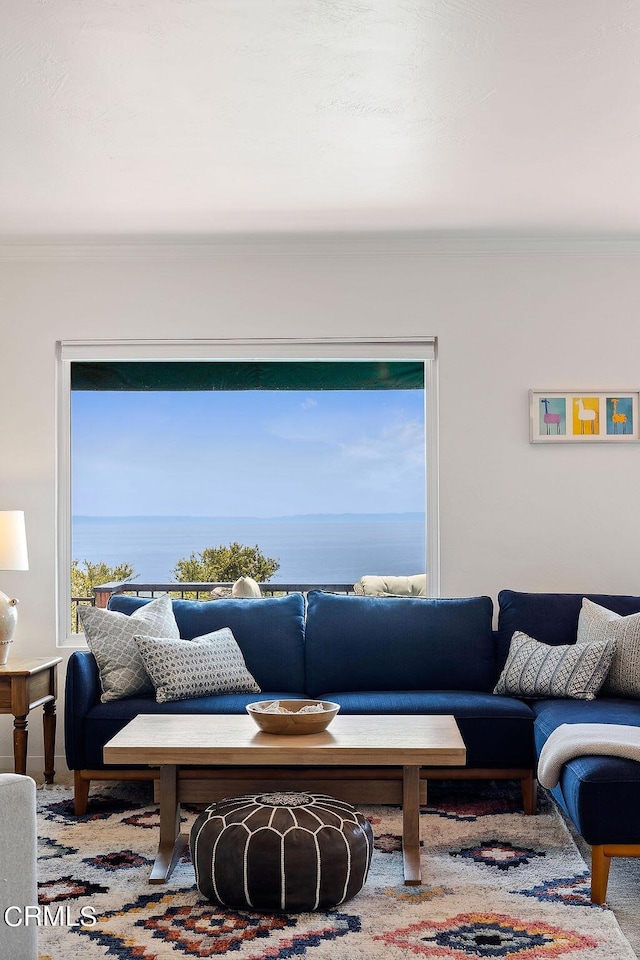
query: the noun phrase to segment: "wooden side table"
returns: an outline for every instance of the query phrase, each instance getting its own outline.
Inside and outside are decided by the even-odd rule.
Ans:
[[[62,656],[52,658],[10,658],[6,664],[0,666],[0,714],[13,714],[14,718],[13,745],[14,749],[14,768],[16,773],[26,775],[28,724],[27,716],[32,708],[43,706],[44,757],[45,763],[44,777],[46,783],[54,783],[54,763],[56,721],[57,673],[57,665],[61,662]]]

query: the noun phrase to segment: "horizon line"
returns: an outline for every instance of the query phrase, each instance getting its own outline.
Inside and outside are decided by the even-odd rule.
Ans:
[[[339,512],[286,514],[280,514],[264,516],[252,515],[238,515],[232,514],[224,515],[188,514],[72,514],[72,520],[145,519],[174,520],[188,520],[192,519],[209,520],[259,520],[263,521],[307,519],[316,518],[358,518],[385,517],[426,518],[426,512],[417,510],[415,511],[399,511],[361,512],[349,511]]]

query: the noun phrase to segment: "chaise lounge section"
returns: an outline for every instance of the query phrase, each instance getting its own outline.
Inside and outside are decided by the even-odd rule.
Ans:
[[[551,789],[551,794],[577,831],[592,848],[591,884],[593,903],[605,903],[608,876],[611,858],[617,856],[640,857],[640,762],[615,756],[587,755],[570,759],[562,768],[558,784]],[[579,620],[584,598],[625,618],[640,613],[640,597],[616,595],[525,593],[504,590],[499,595],[498,647],[501,659],[505,658],[513,631],[520,630],[549,645],[568,645],[576,642]],[[534,730],[535,748],[537,758],[551,734],[564,724],[604,724],[638,727],[638,742],[640,746],[640,700],[633,697],[611,696],[605,693],[592,700],[548,699],[529,702],[535,716]]]

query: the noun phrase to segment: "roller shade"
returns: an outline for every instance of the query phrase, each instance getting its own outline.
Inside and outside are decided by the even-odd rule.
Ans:
[[[373,360],[351,361],[334,360],[232,361],[96,361],[76,360],[71,363],[71,390],[76,391],[230,391],[253,390],[335,390],[424,389],[425,382],[424,363],[420,361]]]

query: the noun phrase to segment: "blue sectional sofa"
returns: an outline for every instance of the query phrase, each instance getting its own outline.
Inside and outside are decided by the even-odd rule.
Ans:
[[[574,644],[583,594],[533,594],[501,591],[497,632],[493,628],[493,602],[487,597],[456,599],[385,598],[338,595],[315,591],[268,599],[173,600],[174,613],[182,638],[189,639],[229,626],[265,699],[312,697],[337,701],[346,714],[453,714],[456,718],[468,751],[466,767],[424,770],[424,778],[513,778],[521,781],[524,812],[535,813],[535,761],[549,734],[562,723],[594,721],[640,725],[640,701],[615,699],[578,700],[562,699],[532,701],[492,694],[514,631],[522,631],[547,644]],[[76,814],[86,812],[90,782],[97,779],[152,778],[157,771],[108,768],[102,761],[102,746],[139,713],[243,713],[256,693],[225,694],[158,704],[151,695],[102,703],[98,668],[91,652],[77,651],[69,658],[65,696],[65,738],[68,768],[74,770]],[[554,797],[593,849],[594,900],[604,902],[608,863],[611,855],[640,855],[640,762],[604,757],[582,757],[567,763]],[[380,771],[353,768],[341,772],[340,789],[352,786],[351,796],[377,797],[382,803],[398,795],[400,772],[390,771],[380,780]],[[256,783],[257,770],[207,770],[212,798]],[[588,595],[597,603],[622,615],[640,611],[640,598]],[[118,594],[110,599],[109,608],[129,615],[148,600]],[[323,777],[330,772],[317,769],[318,784],[332,792]],[[260,771],[270,786],[273,771]]]

